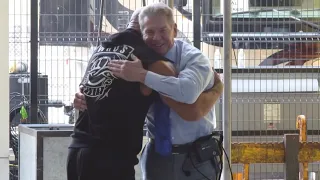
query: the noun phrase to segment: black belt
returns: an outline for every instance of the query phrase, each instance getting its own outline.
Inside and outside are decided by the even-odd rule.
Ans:
[[[185,154],[189,153],[192,145],[192,143],[188,143],[186,144],[172,145],[172,154]],[[155,140],[150,138],[149,137],[149,142],[153,145],[155,145]]]

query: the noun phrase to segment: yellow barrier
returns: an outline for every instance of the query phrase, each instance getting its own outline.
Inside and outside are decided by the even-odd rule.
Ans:
[[[231,150],[232,157],[232,163],[246,164],[259,163],[284,163],[285,161],[284,156],[285,152],[283,143],[237,143],[232,145],[232,152]],[[299,150],[299,156],[298,158],[299,162],[309,162],[307,163],[316,162],[320,162],[320,143],[316,142],[301,142]]]
[[[299,139],[301,143],[308,141],[307,140],[307,124],[306,119],[304,115],[300,115],[297,117],[296,124],[296,128],[299,129],[300,134],[299,135],[300,139]],[[308,180],[308,162],[302,162],[302,167],[301,165],[299,169],[300,175],[300,179],[302,178],[304,180]]]
[[[234,173],[234,179],[249,180],[249,165],[255,163],[285,163],[285,149],[283,141],[278,143],[232,143],[231,158],[232,163],[237,164],[243,164],[244,166],[243,173]],[[299,149],[298,160],[303,165],[300,169],[300,179],[308,180],[308,163],[316,162],[320,162],[320,142],[307,142],[307,126],[306,119],[304,115],[298,115],[296,123],[296,128],[299,129],[300,135],[300,145]]]
[[[241,173],[234,173],[233,176],[233,180],[243,180],[243,174]]]

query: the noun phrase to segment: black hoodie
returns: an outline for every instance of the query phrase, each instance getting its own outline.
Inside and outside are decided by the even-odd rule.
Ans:
[[[132,53],[139,58],[144,66],[159,60],[167,60],[156,53],[146,45],[142,39],[140,32],[132,29],[126,29],[125,31],[112,35],[96,49],[91,58],[81,84],[83,87],[83,94],[86,96],[87,108],[84,112],[80,112],[79,117],[75,124],[74,132],[72,135],[73,141],[69,148],[93,147],[102,148],[106,148],[112,153],[131,158],[135,157],[140,151],[142,146],[143,128],[145,118],[150,106],[159,95],[154,92],[149,96],[143,96],[140,91],[140,84],[136,82],[128,82],[113,76],[113,75],[108,69],[108,64],[110,60],[117,59],[122,59],[133,60],[129,57]]]

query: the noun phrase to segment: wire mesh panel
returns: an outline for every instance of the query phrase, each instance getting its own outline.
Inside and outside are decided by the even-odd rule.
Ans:
[[[31,83],[37,80],[37,103],[38,101],[37,120],[38,123],[74,123],[72,104],[74,94],[78,89],[79,83],[83,74],[93,46],[97,38],[97,33],[92,20],[95,16],[94,9],[90,9],[92,1],[81,1],[57,0],[53,1],[41,0],[38,1],[38,8],[37,18],[31,18],[31,11],[37,11],[37,9],[31,6],[32,0],[21,1],[19,0],[12,0],[9,6],[9,45],[10,99],[10,123],[11,127],[10,136],[10,146],[14,151],[17,160],[11,165],[11,179],[17,179],[18,147],[17,125],[21,123],[30,123],[31,95]],[[38,61],[38,79],[31,79],[31,66],[34,61]],[[38,46],[30,46],[31,36],[31,31],[35,29],[38,36]],[[38,48],[38,55],[35,57],[31,57],[31,52],[33,48]],[[31,28],[31,21],[38,21],[39,26],[35,28]]]
[[[232,53],[232,142],[282,142],[283,134],[288,133],[296,133],[296,117],[301,114],[307,116],[308,141],[319,141],[320,125],[319,89],[320,43],[320,1],[316,0],[232,0]],[[74,123],[73,116],[72,102],[91,54],[97,44],[99,28],[101,27],[101,41],[109,35],[125,29],[132,13],[136,9],[159,0],[105,0],[101,20],[100,15],[101,0],[39,0],[39,7],[38,20],[39,24],[38,31],[39,38],[38,49],[38,56],[34,60],[30,55],[31,49],[30,45],[31,21],[31,10],[30,1],[11,0],[10,5],[9,35],[10,89],[11,95],[10,105],[11,109],[10,120],[13,128],[18,124],[28,120],[28,110],[30,102],[30,67],[31,61],[38,60],[38,87],[39,123]],[[201,32],[201,51],[208,56],[213,67],[223,76],[223,0],[201,0],[201,29],[194,28],[193,15],[193,0],[173,0],[173,11],[178,29],[178,38],[193,44],[199,39],[193,35]],[[250,169],[250,179],[281,179],[284,175],[283,164],[251,164]],[[217,130],[222,130],[222,100],[216,103]],[[233,172],[243,172],[243,165],[233,164]],[[309,164],[309,171],[318,172],[320,167],[316,164]],[[170,0],[164,0],[162,1],[169,4]],[[12,147],[18,142],[12,141]]]
[[[10,92],[10,120],[9,118],[10,124],[10,143],[9,147],[13,149],[16,159],[14,162],[10,163],[10,180],[17,180],[18,178],[17,174],[18,170],[18,134],[17,125],[21,122],[26,122],[27,118],[24,113],[19,112],[25,108],[21,107],[26,107],[25,109],[28,109],[28,103],[30,98],[29,94],[30,74],[25,73],[28,69],[28,63],[31,62],[27,59],[30,55],[29,50],[28,52],[30,37],[30,8],[30,4],[26,3],[22,1],[11,1],[9,5],[9,64]]]
[[[32,9],[30,5],[31,1],[21,1],[15,0],[10,3],[10,28],[9,32],[10,52],[10,90],[12,97],[10,104],[17,115],[14,120],[20,121],[20,112],[19,107],[24,106],[27,112],[27,117],[30,106],[30,85],[31,81],[30,72],[31,61],[38,61],[38,93],[37,98],[39,107],[38,110],[38,123],[68,123],[69,117],[65,115],[63,107],[70,107],[71,97],[76,91],[87,61],[91,47],[92,36],[89,30],[89,1],[85,1],[80,5],[75,6],[75,1],[39,1],[39,8],[38,18],[33,21],[39,21],[38,33],[39,35],[39,43],[37,47],[30,47],[31,21],[31,13]],[[30,52],[32,48],[38,48],[38,57],[31,57]]]
[[[39,51],[38,62],[39,66],[38,71],[39,73],[48,75],[48,95],[49,99],[48,106],[57,106],[55,107],[49,107],[48,119],[49,123],[72,123],[72,111],[68,112],[71,108],[71,104],[73,100],[74,93],[78,91],[78,87],[82,76],[85,70],[87,61],[90,57],[90,53],[97,38],[97,29],[94,28],[95,9],[90,8],[92,1],[86,0],[59,0],[55,1],[41,0],[39,3]],[[62,108],[63,106],[68,108]]]
[[[318,1],[298,0],[269,1],[265,0],[232,0],[232,53],[232,126],[232,142],[253,142],[257,143],[266,142],[283,142],[283,134],[296,133],[296,119],[299,114],[307,115],[308,141],[318,141],[320,115],[319,110],[319,78],[320,46],[319,42],[320,18],[320,5]],[[208,54],[217,72],[223,67],[223,20],[223,1],[205,0],[202,5],[202,32],[202,39],[205,43],[202,47],[202,51]],[[284,164],[250,164],[249,179],[284,179]],[[243,172],[243,165],[233,165],[233,172]],[[318,172],[320,170],[318,165],[309,165],[309,171]],[[217,117],[221,121],[222,107],[220,103],[217,107]],[[218,129],[222,128],[222,121],[218,125]]]

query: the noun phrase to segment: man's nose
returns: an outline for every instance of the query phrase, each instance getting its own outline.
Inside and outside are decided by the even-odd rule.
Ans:
[[[156,32],[155,34],[154,32],[153,40],[160,40],[161,38],[161,37],[160,33]]]

